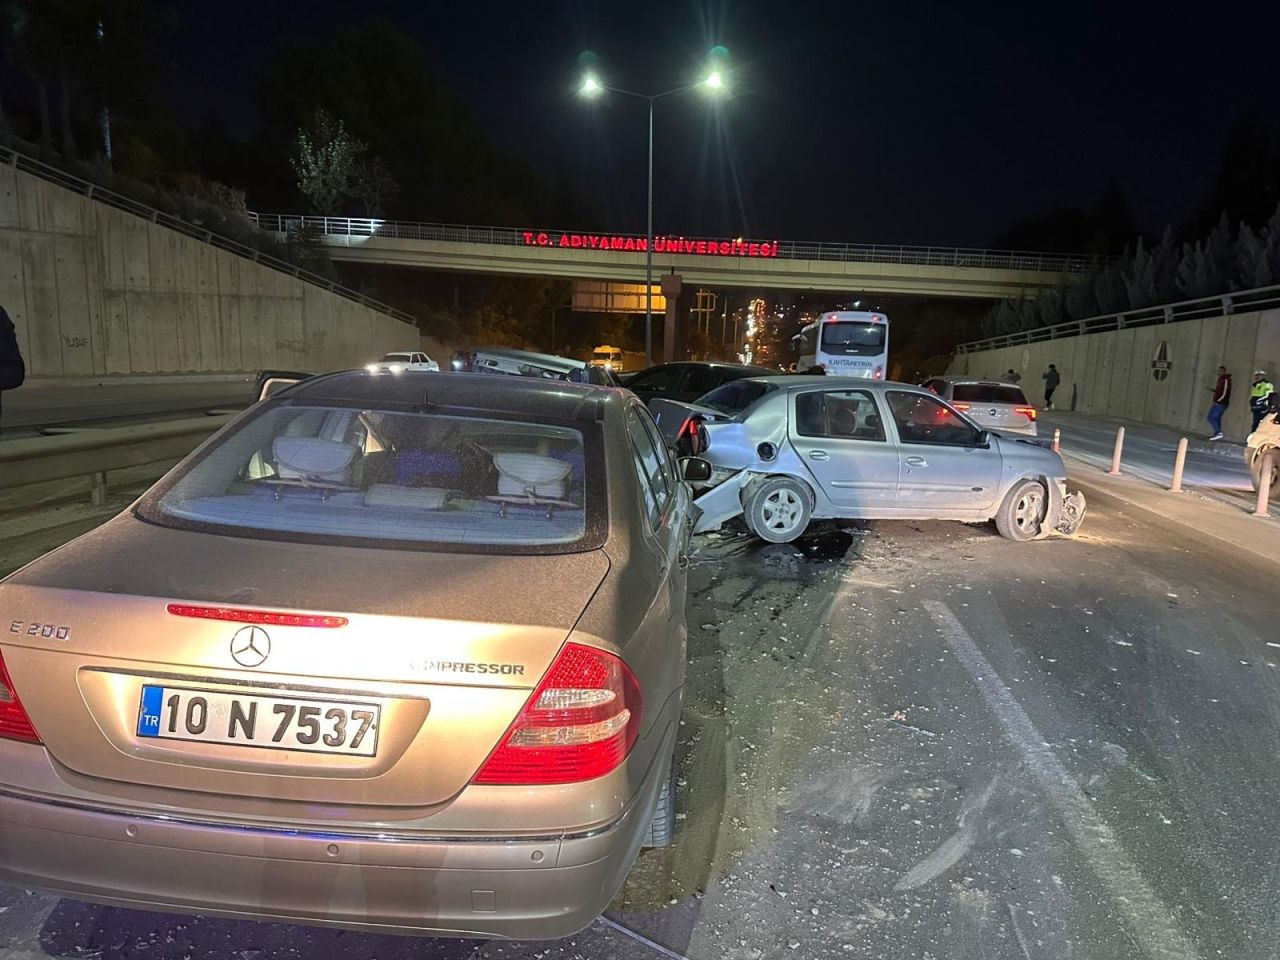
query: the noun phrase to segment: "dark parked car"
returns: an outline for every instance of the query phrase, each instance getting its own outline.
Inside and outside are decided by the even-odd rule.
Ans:
[[[676,362],[656,365],[622,378],[625,385],[647,403],[658,398],[687,402],[691,402],[725,383],[743,378],[775,375],[777,371],[755,366],[712,362]]]

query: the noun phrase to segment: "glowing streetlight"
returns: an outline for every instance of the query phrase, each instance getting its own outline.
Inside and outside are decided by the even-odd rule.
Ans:
[[[645,101],[648,105],[648,161],[645,300],[646,304],[645,343],[646,365],[652,365],[652,298],[653,276],[653,154],[654,140],[653,127],[654,105],[657,100],[701,88],[718,95],[727,89],[726,77],[721,69],[712,67],[704,80],[655,94],[643,94],[603,84],[594,72],[585,73],[578,92],[584,99],[592,99],[607,91]],[[711,52],[712,63],[725,63],[729,52],[722,47],[715,47]],[[584,53],[579,62],[593,65],[596,61],[594,54]]]

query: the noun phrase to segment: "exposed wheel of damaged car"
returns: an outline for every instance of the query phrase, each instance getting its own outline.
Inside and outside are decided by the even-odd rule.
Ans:
[[[811,495],[803,483],[788,477],[777,476],[764,479],[752,490],[748,490],[744,511],[744,518],[750,530],[762,539],[775,543],[785,543],[793,541],[802,534],[808,525],[811,513]]]
[[[5,629],[0,646],[0,882],[123,906],[421,935],[544,939],[569,935],[592,923],[620,888],[643,844],[669,841],[675,820],[672,772],[686,664],[685,604],[691,497],[647,409],[626,391],[521,377],[476,377],[407,370],[394,376],[360,371],[311,377],[256,405],[186,458],[125,513],[0,582],[0,609],[32,630]]]
[[[1048,499],[1045,487],[1039,481],[1025,480],[1011,487],[994,518],[999,533],[1007,539],[1021,542],[1037,538],[1041,533],[1047,514]]]

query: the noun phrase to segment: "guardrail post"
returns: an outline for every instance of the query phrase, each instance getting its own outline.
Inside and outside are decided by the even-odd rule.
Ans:
[[[1182,437],[1179,441],[1177,449],[1170,492],[1182,492],[1182,482],[1186,457],[1188,448],[1188,438]]]
[[[1261,454],[1260,469],[1256,504],[1253,516],[1258,517],[1269,517],[1269,500],[1271,481],[1276,465],[1277,452],[1273,450],[1268,450]]]
[[[90,501],[93,506],[105,506],[107,495],[106,473],[101,471],[91,474],[90,479]]]
[[[1061,428],[1055,428],[1054,431],[1052,443],[1052,449],[1054,453],[1060,453]]]
[[[1233,308],[1233,301],[1231,295],[1223,295],[1221,299],[1222,309],[1224,315],[1231,315]]]
[[[1121,469],[1120,470],[1125,431],[1125,427],[1121,426],[1117,430],[1111,466],[1109,472],[1110,475],[1120,475]]]

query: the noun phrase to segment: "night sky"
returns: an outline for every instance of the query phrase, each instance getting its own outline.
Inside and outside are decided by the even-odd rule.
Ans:
[[[192,124],[212,109],[236,134],[249,135],[256,122],[249,94],[252,74],[283,37],[326,33],[343,22],[384,15],[418,37],[498,147],[574,178],[616,230],[644,230],[645,107],[641,102],[615,98],[588,104],[575,97],[578,54],[592,49],[605,82],[646,92],[663,91],[699,77],[711,46],[722,43],[731,53],[733,96],[714,107],[692,93],[658,104],[655,226],[659,232],[925,244],[985,245],[1011,222],[1059,203],[1088,203],[1113,180],[1123,189],[1139,227],[1151,233],[1186,220],[1210,189],[1226,129],[1249,108],[1280,129],[1280,3],[1027,3],[747,2],[399,2],[395,0],[224,0],[177,4],[180,19],[171,48],[176,65],[175,104]]]

